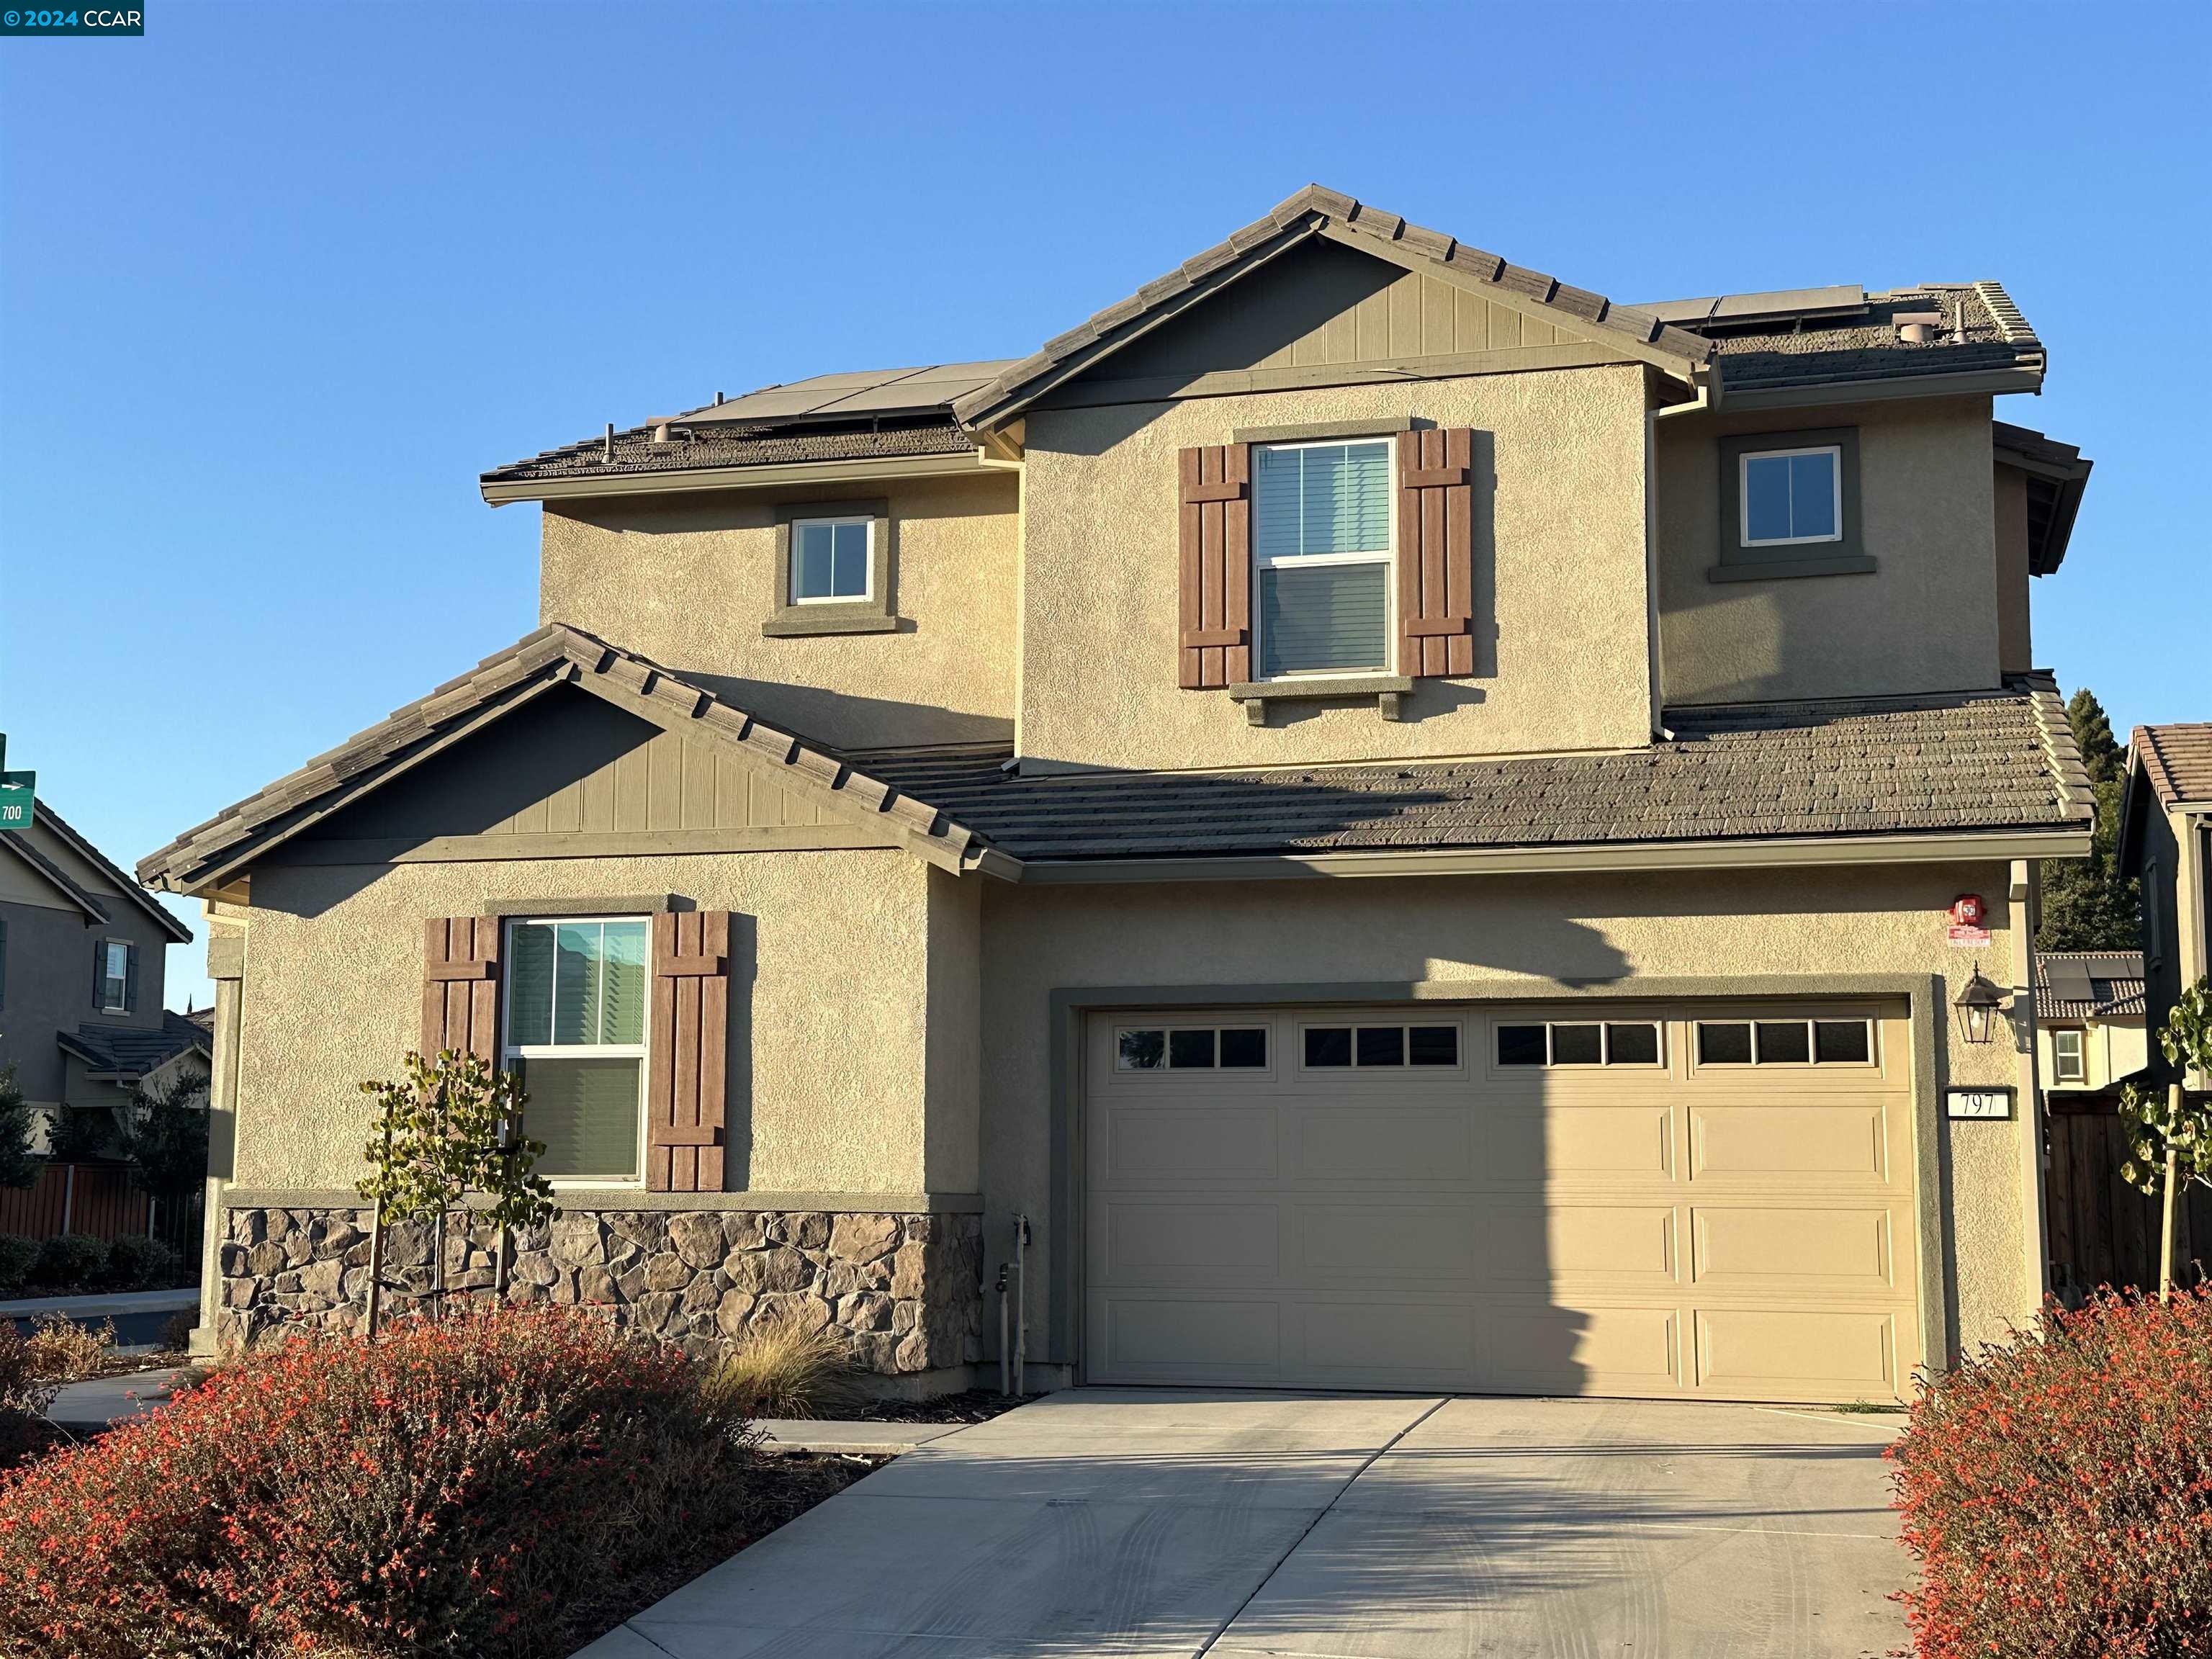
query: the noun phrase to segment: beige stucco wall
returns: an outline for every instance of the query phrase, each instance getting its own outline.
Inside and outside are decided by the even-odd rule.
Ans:
[[[1003,738],[1014,714],[1018,524],[1015,478],[995,472],[975,477],[794,489],[606,498],[546,506],[543,516],[540,620],[574,624],[708,684],[738,706],[841,747]],[[775,508],[780,502],[889,499],[894,544],[891,582],[899,631],[793,638],[762,636],[775,597]]]
[[[1656,467],[1663,684],[1668,705],[1987,689],[2000,683],[2000,625],[1989,398],[1911,399],[1848,408],[1670,417],[1658,422]],[[1858,430],[1863,548],[1880,565],[1876,573],[1714,583],[1706,573],[1718,561],[1721,489],[1717,439],[1729,434],[1856,426]]]
[[[930,908],[929,867],[901,851],[858,851],[356,866],[263,866],[254,871],[242,1000],[235,1179],[241,1187],[326,1189],[351,1186],[369,1115],[357,1084],[396,1074],[403,1054],[419,1042],[422,922],[427,917],[478,914],[487,902],[671,891],[752,920],[749,954],[743,920],[733,923],[732,1076],[751,1075],[750,1114],[740,1082],[733,1082],[727,1143],[731,1186],[771,1192],[920,1194],[928,1182],[924,1106]]]
[[[1628,747],[1649,739],[1643,452],[1644,371],[1618,366],[1033,412],[1027,423],[1024,489],[1024,657],[1019,740],[1024,760],[1064,765],[1179,769]],[[1487,519],[1477,505],[1476,677],[1421,682],[1400,725],[1380,720],[1371,697],[1362,706],[1305,704],[1256,728],[1222,690],[1184,690],[1177,685],[1177,452],[1187,446],[1228,442],[1236,428],[1407,416],[1489,434],[1496,483]]]
[[[988,1268],[1004,1257],[1015,1211],[1041,1218],[1052,1213],[1048,998],[1055,988],[1111,986],[1202,987],[1309,983],[1447,981],[1472,998],[1508,988],[1525,994],[1560,980],[1632,990],[1641,979],[1940,974],[1954,997],[1978,959],[1946,944],[1944,908],[1963,890],[1987,898],[1996,938],[1978,959],[1985,973],[2004,978],[2011,917],[2004,866],[1962,865],[1801,871],[1287,881],[1201,884],[992,887],[984,895],[983,1183]],[[2030,1126],[2020,1120],[1937,1123],[1953,1235],[1944,1278],[1954,1291],[1951,1330],[1969,1349],[2031,1313],[2036,1301],[2023,1230],[2023,1156]],[[1972,1047],[1959,1042],[1948,1009],[1935,1039],[1938,1085],[2017,1085],[2021,1057],[2009,1042]],[[1043,1331],[1051,1273],[1049,1230],[1038,1226],[1030,1265],[1032,1331]]]

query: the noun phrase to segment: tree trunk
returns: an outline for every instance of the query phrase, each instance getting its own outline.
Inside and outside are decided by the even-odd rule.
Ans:
[[[446,1310],[446,1293],[445,1251],[447,1210],[442,1205],[436,1213],[433,1242],[434,1254],[432,1302],[433,1322],[442,1322]]]
[[[367,1337],[373,1343],[378,1335],[380,1320],[384,1243],[385,1231],[382,1206],[380,1202],[373,1210],[370,1236],[370,1253],[368,1268],[368,1279],[367,1297]]]
[[[2165,1162],[2160,1247],[2160,1291],[2161,1302],[2171,1302],[2172,1285],[2172,1257],[2174,1241],[2174,1213],[2177,1176],[2177,1152],[2171,1138],[2181,1121],[2185,1105],[2183,1085],[2177,1083],[2170,1085],[2167,1141]]]

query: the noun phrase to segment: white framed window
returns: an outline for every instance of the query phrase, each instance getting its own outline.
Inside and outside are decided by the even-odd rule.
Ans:
[[[547,1147],[536,1169],[557,1184],[622,1185],[642,1179],[644,1133],[643,1090],[647,1034],[648,924],[643,917],[514,918],[507,922],[505,992],[501,1025],[503,1067],[519,1072],[526,1095],[522,1132]]]
[[[128,1013],[135,1011],[136,991],[135,947],[129,940],[101,939],[95,945],[94,1009],[102,1013]]]
[[[1254,445],[1251,473],[1255,679],[1388,672],[1395,617],[1394,556],[1396,505],[1391,440],[1381,439]]]
[[[2054,1028],[2052,1033],[2056,1080],[2062,1082],[2082,1082],[2086,1080],[2086,1066],[2082,1030],[2077,1028]]]
[[[1838,444],[1744,453],[1738,459],[1740,545],[1746,548],[1788,546],[1841,542],[1844,538],[1842,449]]]
[[[872,540],[876,521],[869,515],[799,519],[791,524],[791,605],[848,603],[872,599]]]

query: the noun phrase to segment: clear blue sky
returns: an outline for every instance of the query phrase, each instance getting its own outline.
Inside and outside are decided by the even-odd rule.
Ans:
[[[535,626],[535,509],[482,505],[478,471],[598,429],[813,372],[1024,353],[1316,179],[1623,301],[1844,282],[2001,278],[2052,350],[2046,394],[2002,400],[2002,415],[2081,445],[2098,466],[2064,571],[2037,587],[2038,658],[2101,694],[2117,725],[2212,715],[2207,388],[2208,9],[2081,5],[1070,6],[294,3],[150,0],[143,40],[0,40],[0,725],[59,810],[125,864]],[[208,997],[197,943],[171,953],[172,1001]]]

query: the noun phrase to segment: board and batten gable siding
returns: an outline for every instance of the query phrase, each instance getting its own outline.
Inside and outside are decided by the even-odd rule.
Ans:
[[[731,755],[726,746],[665,730],[579,690],[558,689],[462,743],[435,763],[393,781],[303,833],[292,849],[276,849],[278,860],[332,856],[353,848],[384,854],[389,843],[430,842],[434,849],[468,840],[474,855],[531,855],[568,837],[669,837],[795,834],[848,842],[867,833],[787,787],[769,771]]]
[[[1091,403],[1136,392],[1150,398],[1204,374],[1237,371],[1379,368],[1411,360],[1498,353],[1522,354],[1530,368],[1544,362],[1544,349],[1590,346],[1590,341],[1571,329],[1428,274],[1413,271],[1323,240],[1291,251],[1235,285],[1226,302],[1207,305],[1116,353],[1097,370],[1041,400],[1047,408]]]
[[[1026,426],[1022,750],[1026,763],[1186,769],[1635,747],[1650,738],[1643,456],[1646,386],[1642,368],[1618,365],[1032,411]],[[1420,680],[1395,725],[1380,720],[1374,702],[1309,705],[1293,720],[1255,726],[1226,693],[1185,691],[1179,670],[1179,453],[1188,447],[1228,444],[1238,430],[1376,421],[1379,436],[1409,418],[1425,426],[1473,430],[1471,673]]]
[[[568,500],[543,508],[540,620],[580,627],[708,685],[738,706],[835,746],[863,746],[1004,738],[1014,718],[1019,483],[1012,472],[969,477]],[[778,509],[784,504],[888,500],[893,545],[890,572],[895,631],[796,637],[763,636],[775,603]]]
[[[1662,681],[1668,706],[1994,689],[2000,684],[2006,625],[2001,604],[1990,398],[1980,396],[1714,416],[1689,414],[1657,422],[1656,458]],[[1861,541],[1879,568],[1874,573],[1712,582],[1706,572],[1720,560],[1722,436],[1844,428],[1857,429]],[[2024,614],[2014,629],[2014,649],[2027,647]]]

